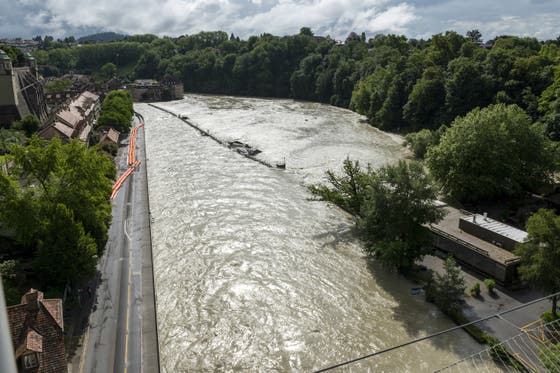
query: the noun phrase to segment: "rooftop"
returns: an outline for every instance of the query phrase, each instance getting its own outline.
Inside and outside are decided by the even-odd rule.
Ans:
[[[524,231],[482,215],[478,214],[473,214],[469,216],[460,217],[462,219],[478,225],[486,229],[503,236],[511,239],[517,242],[522,243],[526,241],[527,237],[527,232]]]
[[[466,246],[473,246],[480,251],[485,252],[488,257],[497,262],[502,264],[506,264],[512,261],[519,259],[515,254],[465,232],[460,229],[458,223],[460,218],[472,218],[473,214],[447,206],[441,209],[446,212],[445,216],[438,224],[432,224],[431,227],[455,238],[460,241],[466,243]]]

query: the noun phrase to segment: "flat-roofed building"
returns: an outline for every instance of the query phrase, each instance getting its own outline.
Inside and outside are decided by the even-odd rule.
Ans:
[[[484,215],[476,214],[441,204],[440,208],[447,214],[440,222],[429,226],[434,238],[433,244],[435,248],[451,255],[461,263],[489,277],[506,286],[510,285],[518,281],[517,268],[520,262],[520,258],[512,252],[516,244],[525,241],[527,233],[509,225],[499,222]]]

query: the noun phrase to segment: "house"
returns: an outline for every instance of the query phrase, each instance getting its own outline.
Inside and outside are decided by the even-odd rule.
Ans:
[[[490,218],[485,214],[481,215],[450,207],[443,203],[438,206],[444,211],[445,215],[441,221],[428,227],[432,234],[434,247],[441,252],[452,255],[458,261],[472,269],[486,276],[493,278],[499,283],[508,286],[515,284],[518,280],[517,269],[520,263],[520,258],[512,252],[517,244],[524,242],[527,238],[526,232]]]
[[[101,133],[99,143],[102,144],[113,144],[118,145],[118,142],[120,133],[112,128],[108,128]]]
[[[64,140],[77,139],[83,142],[87,142],[90,133],[94,125],[99,112],[100,104],[99,96],[86,90],[68,104],[57,110],[51,120],[46,123],[40,130],[38,136],[44,139],[51,139],[56,136]]]
[[[67,372],[67,365],[63,331],[63,308],[61,299],[44,299],[43,293],[31,288],[22,298],[20,304],[13,306],[7,307],[8,319],[15,356],[16,363],[19,372],[50,373]]]

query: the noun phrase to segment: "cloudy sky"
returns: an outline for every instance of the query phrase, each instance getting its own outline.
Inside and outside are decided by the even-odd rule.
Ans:
[[[317,35],[329,35],[342,40],[351,30],[360,33],[365,31],[369,38],[377,33],[397,33],[416,38],[425,37],[447,30],[455,30],[461,33],[476,28],[482,32],[484,39],[506,34],[538,37],[540,39],[557,38],[560,34],[560,0],[554,0],[318,0],[0,0],[0,37],[28,37],[47,34],[59,37],[74,35],[80,36],[103,31],[111,31],[128,34],[145,33],[174,36],[196,33],[200,31],[223,30],[244,37],[265,32],[280,35],[297,33],[301,26],[309,26]]]

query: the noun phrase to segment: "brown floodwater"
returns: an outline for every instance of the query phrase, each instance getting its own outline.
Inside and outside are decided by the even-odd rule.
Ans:
[[[388,135],[361,122],[362,117],[349,111],[320,104],[291,101],[196,95],[186,95],[183,100],[156,104],[178,114],[187,115],[192,122],[224,140],[238,140],[260,149],[259,159],[272,163],[286,160],[287,170],[268,168],[242,156],[194,130],[178,118],[145,104],[136,104],[135,109],[144,115],[150,204],[153,221],[152,230],[161,367],[164,372],[262,371],[297,372],[317,369],[453,326],[451,322],[421,296],[410,295],[413,283],[368,259],[355,235],[352,219],[338,208],[323,202],[311,201],[305,184],[320,181],[328,168],[339,169],[343,159],[349,156],[377,167],[408,156],[398,137]],[[416,372],[432,371],[478,351],[482,348],[461,330],[349,366],[343,371]]]

